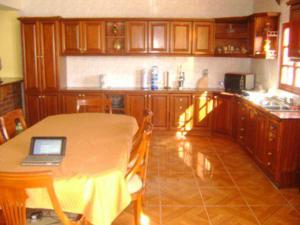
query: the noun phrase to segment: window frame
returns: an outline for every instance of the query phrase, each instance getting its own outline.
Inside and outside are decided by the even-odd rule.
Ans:
[[[300,69],[300,64],[298,67],[297,65],[297,61],[293,61],[293,65],[286,65],[283,63],[284,59],[284,49],[287,48],[288,50],[290,43],[287,43],[289,44],[285,46],[284,43],[284,33],[285,29],[290,29],[290,23],[284,23],[282,26],[282,31],[280,47],[280,58],[279,77],[279,89],[283,90],[297,94],[300,94],[300,87],[296,87],[295,85],[296,79],[296,75],[297,69]],[[289,68],[293,68],[293,81],[292,85],[285,84],[281,83],[282,75],[282,68],[284,67]]]

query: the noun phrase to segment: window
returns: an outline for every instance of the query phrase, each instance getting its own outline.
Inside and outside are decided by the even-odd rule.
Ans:
[[[288,91],[300,94],[300,62],[294,62],[290,60],[288,56],[289,38],[290,31],[289,24],[287,24],[289,23],[283,24],[283,32],[281,46],[281,50],[280,69],[280,73],[279,88]]]

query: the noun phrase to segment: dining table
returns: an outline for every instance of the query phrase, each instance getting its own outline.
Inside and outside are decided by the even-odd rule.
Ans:
[[[83,215],[87,221],[95,225],[110,225],[113,221],[131,202],[131,197],[127,187],[127,183],[125,177],[132,144],[132,139],[138,128],[135,118],[125,115],[98,113],[78,113],[74,114],[64,114],[49,116],[16,136],[4,144],[0,146],[0,172],[20,172],[43,171],[48,170],[52,172],[53,182],[56,194],[58,198],[63,211]],[[60,165],[56,166],[24,166],[20,164],[29,154],[31,138],[36,136],[41,137],[56,137],[61,136],[66,137],[66,147],[64,159]],[[44,188],[26,189],[28,197],[26,203],[26,208],[53,209],[50,199],[47,192]]]

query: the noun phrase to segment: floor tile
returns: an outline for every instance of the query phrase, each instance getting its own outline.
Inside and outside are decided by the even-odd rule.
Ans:
[[[207,207],[208,214],[210,219],[212,223],[212,225],[257,225],[258,223],[255,217],[248,207]]]
[[[298,209],[299,207],[300,209],[300,190],[297,188],[289,188],[287,189],[281,189],[280,191],[283,195],[290,203],[291,204]]]
[[[247,206],[245,201],[243,199],[237,188],[226,188],[219,187],[215,188],[202,188],[200,189],[201,191],[205,206]]]
[[[261,172],[243,172],[237,171],[239,172],[230,172],[232,178],[236,184],[240,187],[253,187],[262,186],[273,187],[273,185],[269,179]]]
[[[202,207],[162,207],[162,224],[167,225],[207,225],[209,224],[209,220],[204,208]]]
[[[279,191],[275,188],[271,187],[258,186],[256,187],[242,187],[240,188],[242,196],[243,196],[250,205],[287,205],[288,203],[286,200]]]
[[[196,170],[195,173],[197,184],[201,187],[233,187],[235,186],[232,179],[231,178],[226,172],[215,172],[213,169],[210,171]]]
[[[300,214],[296,212],[297,211],[293,208],[289,206],[266,206],[262,207],[251,207],[253,210],[259,221],[262,225],[295,225],[300,224]]]

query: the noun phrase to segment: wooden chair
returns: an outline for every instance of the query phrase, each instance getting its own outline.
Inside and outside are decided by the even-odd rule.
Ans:
[[[17,130],[17,126],[18,127],[20,128],[21,125],[21,130],[23,130],[27,129],[27,125],[25,120],[24,117],[23,113],[21,109],[16,109],[5,114],[0,120],[1,126],[3,130],[3,134],[5,139],[8,140],[16,136],[20,130]]]
[[[140,225],[140,222],[142,210],[142,199],[146,185],[146,178],[148,162],[149,150],[150,142],[152,131],[152,124],[150,123],[145,126],[144,131],[141,137],[137,139],[137,143],[133,146],[135,154],[134,160],[131,167],[128,167],[127,173],[125,177],[128,183],[128,189],[131,194],[132,198],[134,202],[134,217],[135,225]]]
[[[110,99],[102,98],[92,98],[90,99],[78,99],[77,101],[77,105],[76,110],[78,113],[81,112],[107,112],[111,114],[112,112],[112,102]]]
[[[4,134],[3,136],[2,129],[0,129],[0,145],[4,143],[5,141]],[[0,120],[2,119],[1,117]]]
[[[46,188],[50,198],[53,208],[57,214],[58,218],[63,225],[77,225],[81,224],[85,222],[83,217],[76,221],[72,221],[66,216],[62,210],[54,190],[52,176],[50,171],[46,171],[42,172],[28,172],[20,173],[0,172],[0,206],[3,211],[4,218],[6,225],[26,225],[26,201],[27,197],[26,190],[28,188]]]

